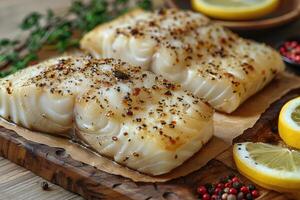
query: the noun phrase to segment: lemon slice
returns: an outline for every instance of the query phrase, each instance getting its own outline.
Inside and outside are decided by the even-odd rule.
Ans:
[[[300,149],[300,97],[299,97],[292,100],[285,104],[281,110],[280,115],[279,114],[278,126],[279,134],[285,143],[293,147],[298,148]]]
[[[268,14],[274,10],[279,4],[279,0],[192,0],[192,5],[194,9],[214,18],[229,20],[245,20],[257,18],[261,17]]]
[[[246,142],[244,143],[239,143],[234,145],[233,150],[233,154],[236,165],[241,174],[242,174],[252,181],[259,185],[268,189],[275,190],[281,192],[292,192],[299,191],[300,187],[300,152],[279,146],[272,145],[264,143],[258,143]]]

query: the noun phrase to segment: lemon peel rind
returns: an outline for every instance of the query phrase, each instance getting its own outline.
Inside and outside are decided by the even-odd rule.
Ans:
[[[249,165],[249,161],[247,166],[244,157],[245,155],[241,156],[237,156],[241,154],[238,153],[238,148],[246,148],[248,142],[245,143],[241,143],[243,144],[240,146],[237,145],[239,144],[235,144],[233,150],[233,157],[237,167],[241,174],[257,184],[265,188],[274,190],[279,191],[286,192],[299,191],[300,187],[300,178],[292,177],[289,179],[285,179],[284,175],[278,176],[278,173],[275,172],[280,170],[273,170],[275,175],[275,176],[265,172],[265,171],[262,172],[255,167],[255,165]]]
[[[279,115],[278,124],[278,128],[279,134],[280,136],[287,145],[300,149],[300,128],[291,118],[291,114],[296,107],[300,105],[300,97],[293,99],[286,103],[282,108]]]
[[[267,0],[265,4],[260,4],[260,6],[253,6],[247,9],[243,8],[233,7],[227,7],[225,10],[224,7],[214,6],[200,0],[192,0],[192,7],[197,11],[201,12],[206,15],[215,18],[227,20],[247,20],[259,18],[270,13],[277,8],[279,4],[279,0]]]

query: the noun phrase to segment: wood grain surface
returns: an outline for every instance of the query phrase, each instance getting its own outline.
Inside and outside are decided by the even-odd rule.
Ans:
[[[0,200],[59,200],[79,200],[83,198],[73,193],[69,192],[58,186],[49,182],[50,190],[44,191],[41,186],[42,182],[45,180],[25,169],[1,157],[0,158]],[[27,14],[33,11],[38,11],[45,12],[49,7],[58,11],[63,10],[70,4],[71,0],[0,0],[0,38],[10,38],[17,37],[20,33],[18,29],[18,25]]]
[[[140,183],[134,182],[129,179],[119,176],[106,173],[86,164],[72,159],[63,149],[36,143],[25,139],[13,131],[0,127],[0,155],[28,169],[34,173],[53,183],[57,184],[70,191],[76,192],[87,199],[102,199],[106,200],[115,199],[131,199],[138,200],[143,199],[147,200],[154,199],[174,199],[197,200],[195,192],[198,185],[210,182],[214,183],[218,181],[220,177],[234,173],[246,183],[251,182],[238,173],[232,161],[232,151],[231,147],[211,161],[204,167],[184,177],[179,178],[163,183]],[[272,104],[256,123],[253,128],[248,129],[244,134],[238,137],[235,141],[243,142],[246,141],[254,141],[262,135],[268,135],[270,131],[274,129],[274,125],[276,122],[279,108],[288,100],[300,94],[300,88],[289,93],[279,100]],[[267,200],[271,199],[282,200],[291,198],[289,196],[264,189],[259,187],[259,190],[261,195],[260,200]],[[249,130],[252,135],[249,138]],[[24,186],[29,183],[23,182]],[[16,175],[20,176],[21,173]]]
[[[0,156],[0,200],[26,200],[30,199],[49,200],[56,200],[60,199],[71,200],[81,200],[82,197],[67,191],[60,187],[54,184],[47,182],[49,186],[49,189],[45,191],[41,186],[45,180],[37,176],[24,168],[17,165]]]
[[[246,184],[251,182],[239,174],[232,163],[225,163],[232,159],[230,147],[224,154],[228,156],[221,156],[210,161],[205,167],[190,174],[164,183],[139,183],[123,177],[106,173],[84,163],[74,160],[66,153],[64,149],[52,147],[45,145],[36,143],[25,139],[13,131],[0,127],[0,155],[25,168],[53,183],[59,185],[68,190],[79,194],[87,199],[101,199],[105,200],[116,199],[127,200],[131,199],[136,200],[145,200],[172,199],[177,200],[181,199],[188,200],[197,200],[195,192],[198,185],[210,182],[214,183],[218,181],[220,177],[233,173],[240,177]],[[270,191],[260,188],[261,196],[260,200],[277,199],[288,199],[285,195]],[[29,183],[23,182],[24,186]]]

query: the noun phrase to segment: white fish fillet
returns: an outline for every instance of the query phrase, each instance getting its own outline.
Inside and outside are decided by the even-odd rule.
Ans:
[[[153,13],[138,10],[134,11],[112,22],[100,26],[85,35],[81,42],[81,47],[89,52],[96,57],[110,57],[119,58],[132,64],[142,66],[143,69],[152,71],[157,74],[162,75],[167,79],[182,84],[182,87],[194,93],[193,94],[203,99],[213,106],[217,110],[229,113],[233,112],[239,105],[252,95],[257,92],[273,79],[275,75],[284,70],[284,65],[278,53],[271,48],[263,44],[241,38],[224,28],[211,22],[208,18],[200,14],[187,11],[171,10],[158,11]]]
[[[163,174],[168,172],[181,164],[199,150],[213,135],[212,109],[190,93],[182,90],[179,85],[175,85],[148,71],[142,71],[140,67],[130,66],[119,60],[64,57],[65,58],[53,59],[25,69],[0,80],[0,115],[5,118],[29,129],[62,135],[67,134],[75,128],[78,136],[87,144],[102,155],[109,157],[117,162],[144,173],[155,175]]]

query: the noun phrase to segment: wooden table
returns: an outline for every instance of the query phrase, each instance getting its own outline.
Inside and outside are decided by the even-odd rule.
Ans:
[[[49,190],[45,191],[42,189],[41,185],[44,180],[27,170],[7,160],[0,157],[0,200],[9,200],[7,199],[15,200],[28,199],[37,200],[73,200],[80,200],[82,197],[67,191],[56,185],[49,183]],[[46,11],[47,8],[52,8],[58,10],[60,10],[69,5],[71,0],[23,0],[1,0],[0,5],[0,38],[13,37],[18,36],[18,25],[27,14],[33,11]]]
[[[7,160],[0,157],[0,200],[15,199],[13,200],[26,199],[40,199],[38,200],[47,199],[82,199],[81,197],[65,190],[58,186],[49,183],[50,189],[46,191],[42,189],[41,185],[44,180],[25,169],[14,164]],[[9,37],[14,37],[18,35],[18,31],[17,27],[25,15],[32,11],[46,11],[47,8],[51,8],[59,11],[66,7],[70,2],[70,0],[26,0],[1,0],[0,5],[0,38]],[[300,33],[300,19],[299,21],[272,30],[266,31],[244,32],[238,33],[246,37],[252,38],[256,40],[265,42],[275,46],[278,41],[284,38]],[[295,73],[299,73],[299,71]]]
[[[30,199],[35,200],[33,199],[44,200],[55,200],[59,199],[64,200],[78,200],[82,199],[81,197],[65,190],[60,187],[53,184],[49,183],[49,190],[45,191],[42,189],[41,185],[45,180],[35,175],[29,171],[1,157],[0,158],[0,200],[7,200],[9,199],[13,200]]]

